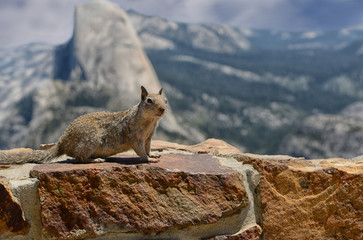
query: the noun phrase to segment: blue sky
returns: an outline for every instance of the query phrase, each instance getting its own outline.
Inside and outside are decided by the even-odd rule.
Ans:
[[[363,0],[112,0],[126,10],[133,9],[144,14],[160,16],[174,21],[198,23],[220,23],[245,28],[302,31],[316,31],[338,29],[363,25]],[[89,0],[0,0],[0,47],[10,47],[25,44],[31,42],[44,42],[54,44],[62,43],[71,37],[73,23],[73,13],[75,4],[89,2]]]

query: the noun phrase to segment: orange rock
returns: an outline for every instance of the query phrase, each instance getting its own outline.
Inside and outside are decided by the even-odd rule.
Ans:
[[[265,239],[363,239],[363,173],[361,165],[351,160],[339,160],[335,159],[319,160],[304,160],[278,161],[257,159],[244,162],[246,164],[252,164],[262,175],[260,182],[260,192],[262,216],[262,226]]]
[[[134,239],[158,236],[162,238],[185,239],[179,234],[186,233],[192,239],[199,239],[203,237],[207,239],[290,239],[363,239],[363,163],[362,158],[348,159],[324,159],[308,160],[279,155],[272,156],[242,153],[237,149],[221,140],[210,139],[202,143],[189,146],[155,140],[152,145],[153,154],[160,154],[159,162],[145,164],[141,163],[138,157],[130,152],[110,158],[105,163],[77,164],[64,163],[36,165],[30,174],[39,180],[38,192],[41,207],[40,212],[44,237],[54,239],[77,239],[116,236],[126,240],[130,235]],[[14,171],[17,165],[3,171]],[[6,186],[4,193],[12,194]],[[5,225],[0,220],[0,228]],[[7,185],[0,182],[0,187]],[[245,167],[241,163],[251,165]]]
[[[207,154],[208,153],[212,154],[216,152],[220,154],[241,154],[240,150],[229,144],[224,141],[217,139],[207,139],[207,140],[201,143],[194,145],[188,146],[190,145],[182,145],[180,144],[163,141],[157,140],[152,141],[152,148],[155,149],[165,150],[166,149],[173,149],[178,150],[189,151],[195,153],[203,153]]]
[[[30,152],[33,150],[29,148],[12,148],[14,149],[5,150],[1,150],[1,152],[7,153],[11,153],[24,152]]]
[[[74,164],[56,164],[38,165],[33,169],[31,174],[39,179],[39,194],[43,229],[47,237],[60,239],[75,238],[76,233],[78,238],[94,237],[108,230],[116,231],[137,232],[163,231],[172,228],[183,228],[193,225],[214,223],[223,217],[237,212],[249,204],[243,184],[242,176],[236,171],[221,167],[216,159],[210,155],[186,154],[167,154],[160,157],[160,162],[156,164],[140,164],[138,158],[132,159],[125,159],[127,164],[122,164],[124,159],[120,157],[116,163]]]

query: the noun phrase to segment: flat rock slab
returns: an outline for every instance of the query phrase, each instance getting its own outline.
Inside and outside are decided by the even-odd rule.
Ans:
[[[176,143],[169,142],[157,140],[152,141],[152,148],[155,150],[159,149],[161,150],[172,149],[184,151],[187,151],[200,154],[207,153],[211,154],[215,153],[222,154],[241,154],[240,150],[224,141],[218,139],[214,139],[212,138],[195,145],[184,145]]]
[[[31,175],[40,179],[38,190],[41,208],[41,215],[43,230],[47,237],[57,239],[94,237],[109,232],[153,232],[162,231],[172,228],[183,228],[193,225],[213,223],[228,215],[238,212],[248,205],[248,201],[241,174],[236,171],[219,166],[218,159],[210,155],[186,154],[162,154],[159,163],[151,164],[139,164],[139,158],[121,157],[114,158],[112,162],[89,164],[50,164],[38,165],[31,171]]]
[[[7,179],[0,177],[0,236],[5,236],[5,234],[25,234],[28,230],[30,225],[24,218],[22,208],[19,203],[13,195],[10,189],[9,183]]]
[[[355,161],[347,159],[301,160],[269,160],[256,159],[243,162],[246,164],[251,164],[261,173],[260,188],[261,207],[263,222],[262,226],[265,239],[354,239],[363,239],[363,166],[361,161]]]

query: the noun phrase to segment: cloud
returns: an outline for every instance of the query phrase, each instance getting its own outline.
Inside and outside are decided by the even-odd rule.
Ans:
[[[149,15],[160,16],[175,21],[197,23],[220,23],[247,28],[277,29],[284,30],[315,30],[336,29],[363,24],[363,15],[361,11],[363,7],[363,1],[358,0],[252,0],[167,0],[112,0],[126,10],[131,9]],[[56,44],[65,42],[71,35],[73,27],[73,21],[74,5],[91,1],[89,0],[0,0],[0,47],[9,47],[31,42],[46,42]]]
[[[60,43],[70,36],[72,31],[73,19],[74,3],[81,1],[65,0],[58,1],[36,0],[3,0],[0,9],[0,27],[1,31],[0,42],[0,46],[14,46],[30,42],[39,42]]]

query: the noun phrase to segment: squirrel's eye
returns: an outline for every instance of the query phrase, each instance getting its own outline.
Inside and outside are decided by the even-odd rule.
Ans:
[[[165,97],[165,104],[169,103],[168,102],[168,101]]]
[[[147,101],[147,103],[153,103],[152,99],[148,98]]]

